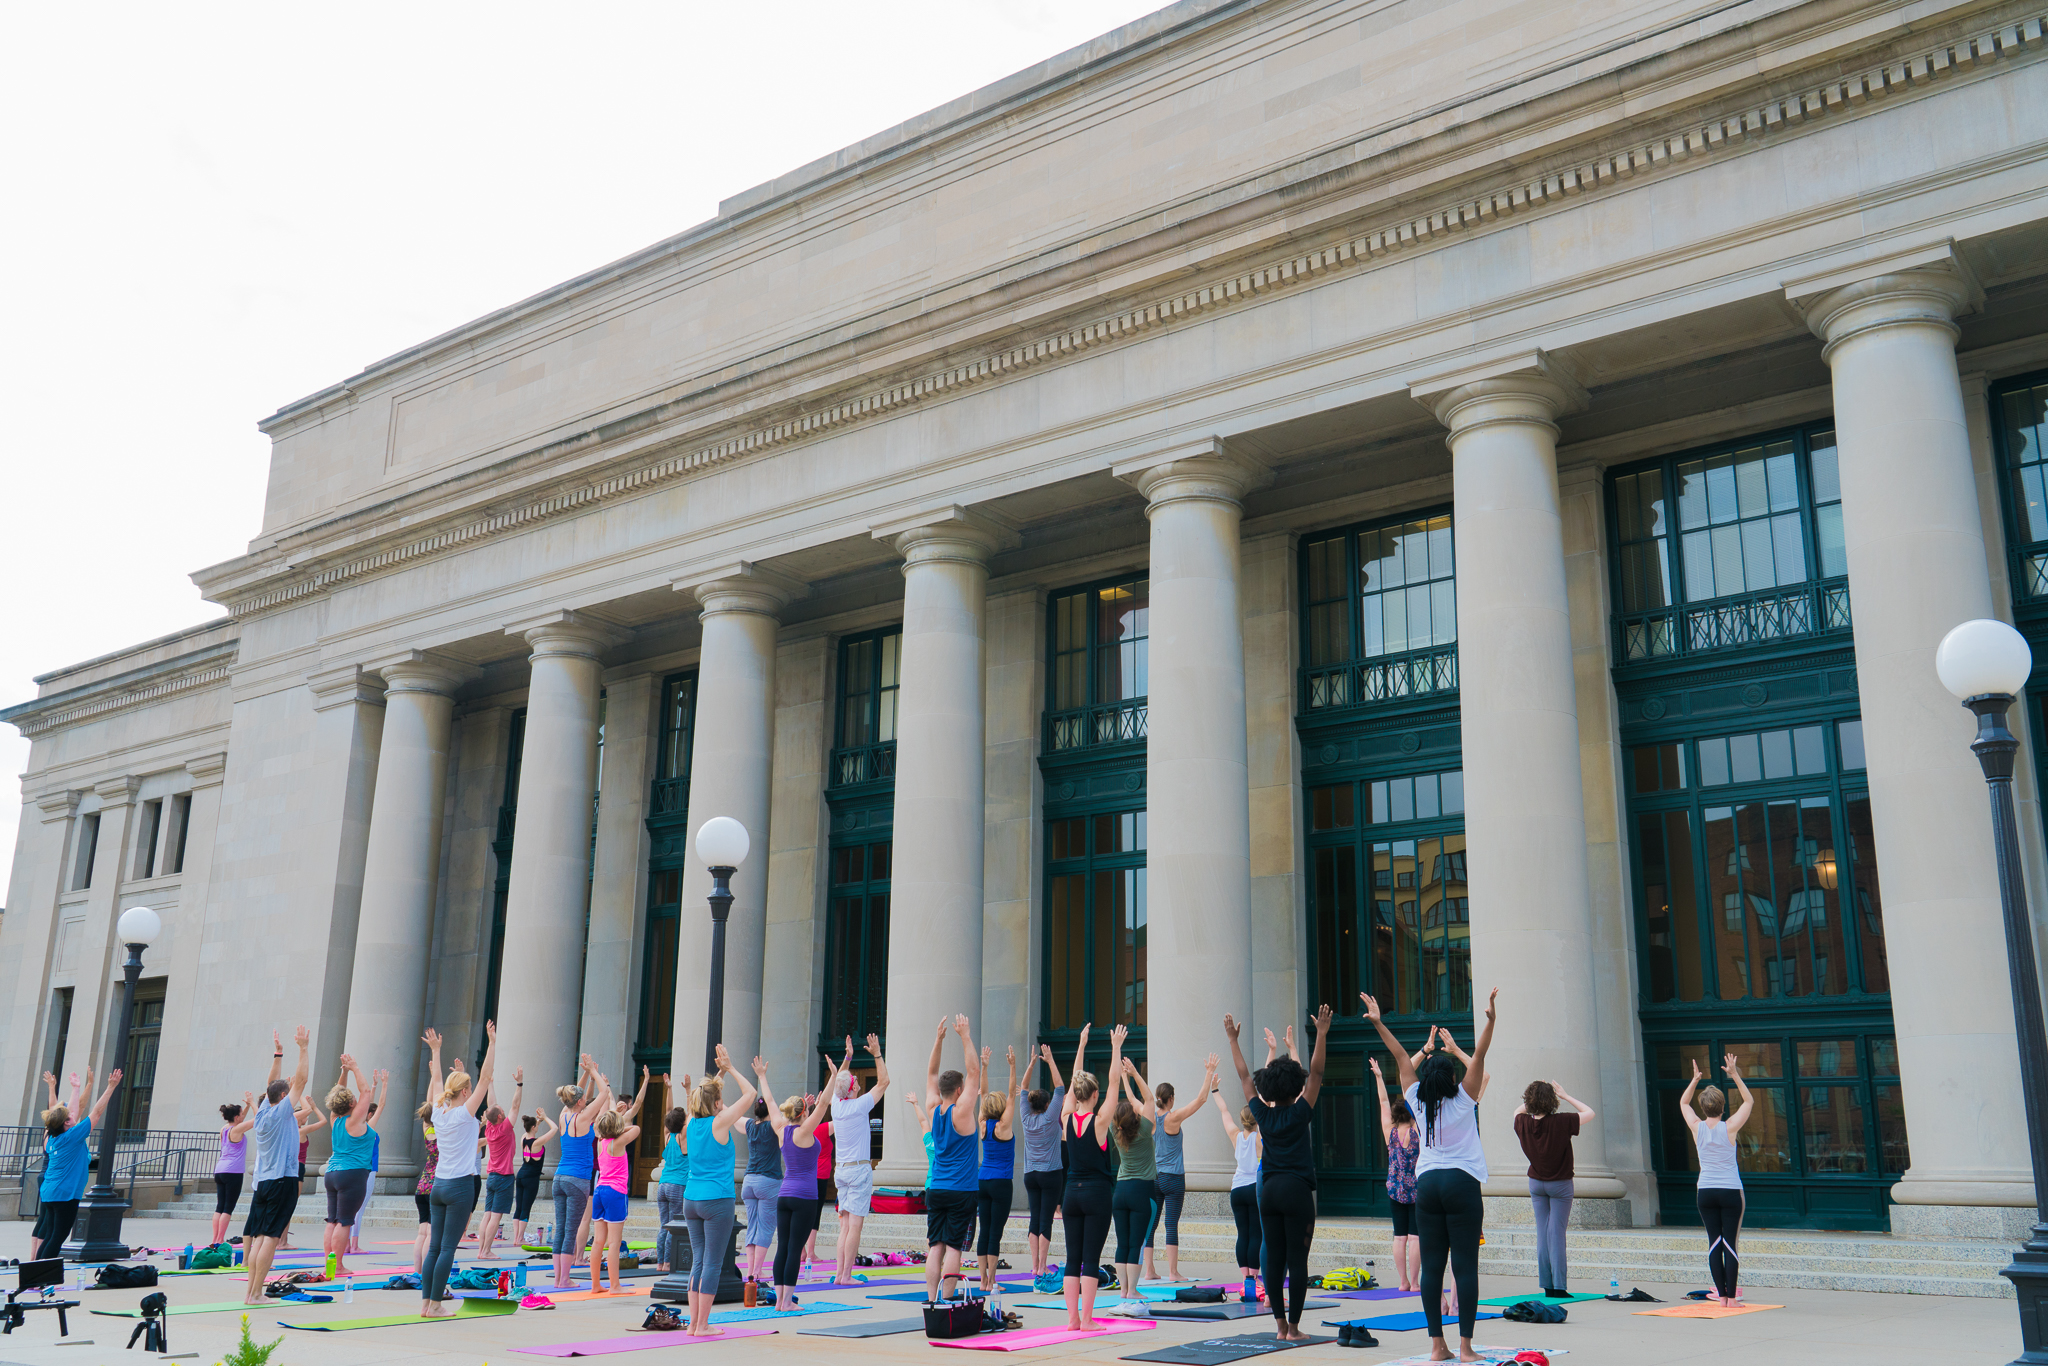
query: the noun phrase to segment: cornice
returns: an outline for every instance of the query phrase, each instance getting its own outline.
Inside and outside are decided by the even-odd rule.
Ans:
[[[836,401],[813,394],[787,398],[716,440],[658,429],[696,415],[673,412],[699,402],[693,397],[619,419],[510,458],[560,458],[615,442],[622,449],[611,471],[575,477],[560,487],[486,513],[457,511],[423,532],[417,518],[326,563],[302,568],[281,553],[228,562],[192,575],[204,594],[241,619],[289,607],[314,595],[542,523],[690,479],[733,462],[913,408],[1310,283],[1616,189],[1624,183],[1686,167],[1877,105],[1914,97],[1962,74],[2044,49],[2045,11],[1984,25],[1866,65],[1834,61],[1802,83],[1771,73],[1746,96],[1716,100],[1713,112],[1668,121],[1657,131],[1618,142],[1606,128],[1581,136],[1577,153],[1558,152],[1545,160],[1547,170],[1469,186],[1454,198],[1419,200],[1396,213],[1382,208],[1368,229],[1346,231],[1327,244],[1224,267],[1203,284],[1167,291],[898,380],[842,391]],[[1411,143],[1383,154],[1389,159],[1414,160]],[[1895,46],[1898,33],[1890,30],[1872,46]]]
[[[230,641],[73,689],[66,690],[0,710],[0,721],[14,725],[21,734],[31,739],[208,687],[227,684],[238,649],[238,642]]]

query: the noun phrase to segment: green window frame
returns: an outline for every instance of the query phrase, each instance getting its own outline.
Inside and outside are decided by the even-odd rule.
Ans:
[[[1458,689],[1455,533],[1451,509],[1438,508],[1385,520],[1343,527],[1302,538],[1299,563],[1303,609],[1301,706],[1304,716],[1415,698],[1449,699]]]
[[[1044,745],[1047,754],[1143,745],[1147,736],[1149,673],[1149,576],[1140,572],[1065,590],[1049,596],[1047,616],[1048,701]]]
[[[849,1035],[858,1049],[868,1033],[879,1035],[886,1049],[889,908],[893,855],[893,839],[886,837],[857,842],[835,840],[830,849],[826,949],[826,969],[820,1047],[828,1052]]]
[[[168,977],[139,979],[130,1010],[130,1030],[124,1062],[123,1096],[118,1127],[123,1133],[148,1129],[153,1097],[154,1076],[158,1063],[167,992]]]
[[[1045,821],[1045,877],[1042,959],[1041,1040],[1070,1051],[1083,1024],[1092,1024],[1090,1066],[1107,1063],[1109,1028],[1120,1023],[1132,1031],[1124,1052],[1142,1061],[1148,1016],[1147,947],[1147,812],[1125,804],[1117,809],[1048,815]]]
[[[893,785],[897,736],[897,715],[901,676],[901,626],[893,626],[841,639],[837,696],[836,743],[829,770],[831,789],[871,788],[883,784]]]
[[[512,711],[508,727],[506,781],[499,811],[493,850],[496,862],[487,963],[484,1019],[491,1020],[497,1017],[518,797],[527,709],[522,707]]]
[[[697,672],[666,676],[662,682],[655,775],[650,796],[650,818],[687,815],[688,787],[694,739],[694,719],[698,682]]]
[[[2048,371],[2010,378],[1993,386],[1990,396],[1995,442],[2003,476],[2000,481],[2017,595],[2025,599],[2048,599]]]
[[[1608,480],[1617,660],[1621,667],[1716,651],[1803,641],[1848,632],[1852,624],[1841,516],[1838,456],[1832,421],[1717,444],[1619,468]]]

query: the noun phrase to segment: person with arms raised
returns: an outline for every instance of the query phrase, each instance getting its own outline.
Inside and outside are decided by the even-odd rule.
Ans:
[[[978,1195],[978,1108],[982,1085],[980,1065],[966,1015],[956,1015],[952,1025],[964,1051],[963,1071],[940,1071],[944,1039],[943,1033],[936,1039],[928,1070],[928,1094],[932,1096],[930,1130],[934,1145],[931,1175],[926,1190],[928,1258],[926,1276],[929,1300],[939,1301],[949,1249],[964,1258],[971,1247]]]
[[[75,1090],[66,1105],[58,1105],[54,1073],[44,1073],[52,1104],[42,1115],[45,1131],[45,1163],[39,1194],[41,1207],[32,1235],[36,1246],[35,1259],[59,1257],[75,1225],[78,1208],[86,1186],[91,1159],[88,1143],[91,1133],[104,1122],[106,1108],[124,1073],[118,1067],[109,1074],[107,1085],[87,1116],[74,1124],[71,1118],[92,1086],[93,1074],[88,1068],[82,1090]]]
[[[1276,1336],[1288,1342],[1306,1338],[1298,1325],[1307,1293],[1307,1258],[1314,1234],[1317,1185],[1310,1125],[1323,1081],[1331,1017],[1330,1007],[1323,1005],[1316,1016],[1317,1035],[1307,1070],[1292,1056],[1274,1059],[1252,1075],[1241,1052],[1240,1028],[1229,1014],[1223,1020],[1235,1070],[1262,1142],[1263,1173],[1259,1196],[1266,1295],[1276,1321]]]
[[[310,1074],[310,1032],[303,1024],[294,1031],[299,1063],[289,1081],[280,1078],[283,1059],[282,1041],[273,1032],[273,1061],[261,1104],[252,1094],[245,1093],[245,1112],[256,1115],[252,1131],[256,1147],[253,1198],[244,1229],[244,1253],[249,1272],[244,1304],[261,1305],[265,1280],[278,1247],[296,1209],[300,1191],[298,1152],[300,1125],[296,1115]]]

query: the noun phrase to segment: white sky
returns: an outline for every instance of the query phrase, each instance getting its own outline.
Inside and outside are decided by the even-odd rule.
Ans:
[[[258,526],[269,448],[255,421],[398,350],[714,216],[717,201],[1159,8],[1167,0],[784,0],[780,3],[416,3],[14,6],[0,93],[0,385],[0,584],[0,706],[32,698],[34,675],[214,618],[186,575],[241,553]],[[0,871],[9,867],[18,824],[19,785],[0,780]],[[12,727],[0,725],[0,774],[23,771],[30,747]]]

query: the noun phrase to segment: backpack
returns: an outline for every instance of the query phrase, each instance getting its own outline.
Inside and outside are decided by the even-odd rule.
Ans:
[[[1209,1287],[1192,1286],[1178,1288],[1174,1299],[1179,1303],[1222,1303],[1224,1299],[1224,1290],[1220,1287]]]
[[[148,1265],[132,1266],[120,1264],[110,1264],[100,1267],[93,1289],[128,1289],[157,1286],[159,1282],[157,1268]]]
[[[498,1272],[486,1268],[474,1267],[455,1272],[447,1278],[446,1285],[450,1290],[491,1290],[497,1287]]]
[[[218,1243],[200,1249],[193,1254],[190,1263],[190,1269],[200,1270],[226,1268],[233,1266],[233,1250],[228,1244]]]
[[[1327,1290],[1341,1290],[1354,1291],[1374,1288],[1375,1282],[1373,1276],[1362,1268],[1351,1266],[1338,1268],[1322,1274],[1319,1280],[1320,1288]]]
[[[1503,1312],[1503,1316],[1510,1321],[1526,1323],[1557,1324],[1566,1322],[1567,1312],[1563,1306],[1545,1301],[1526,1300],[1507,1307]]]

